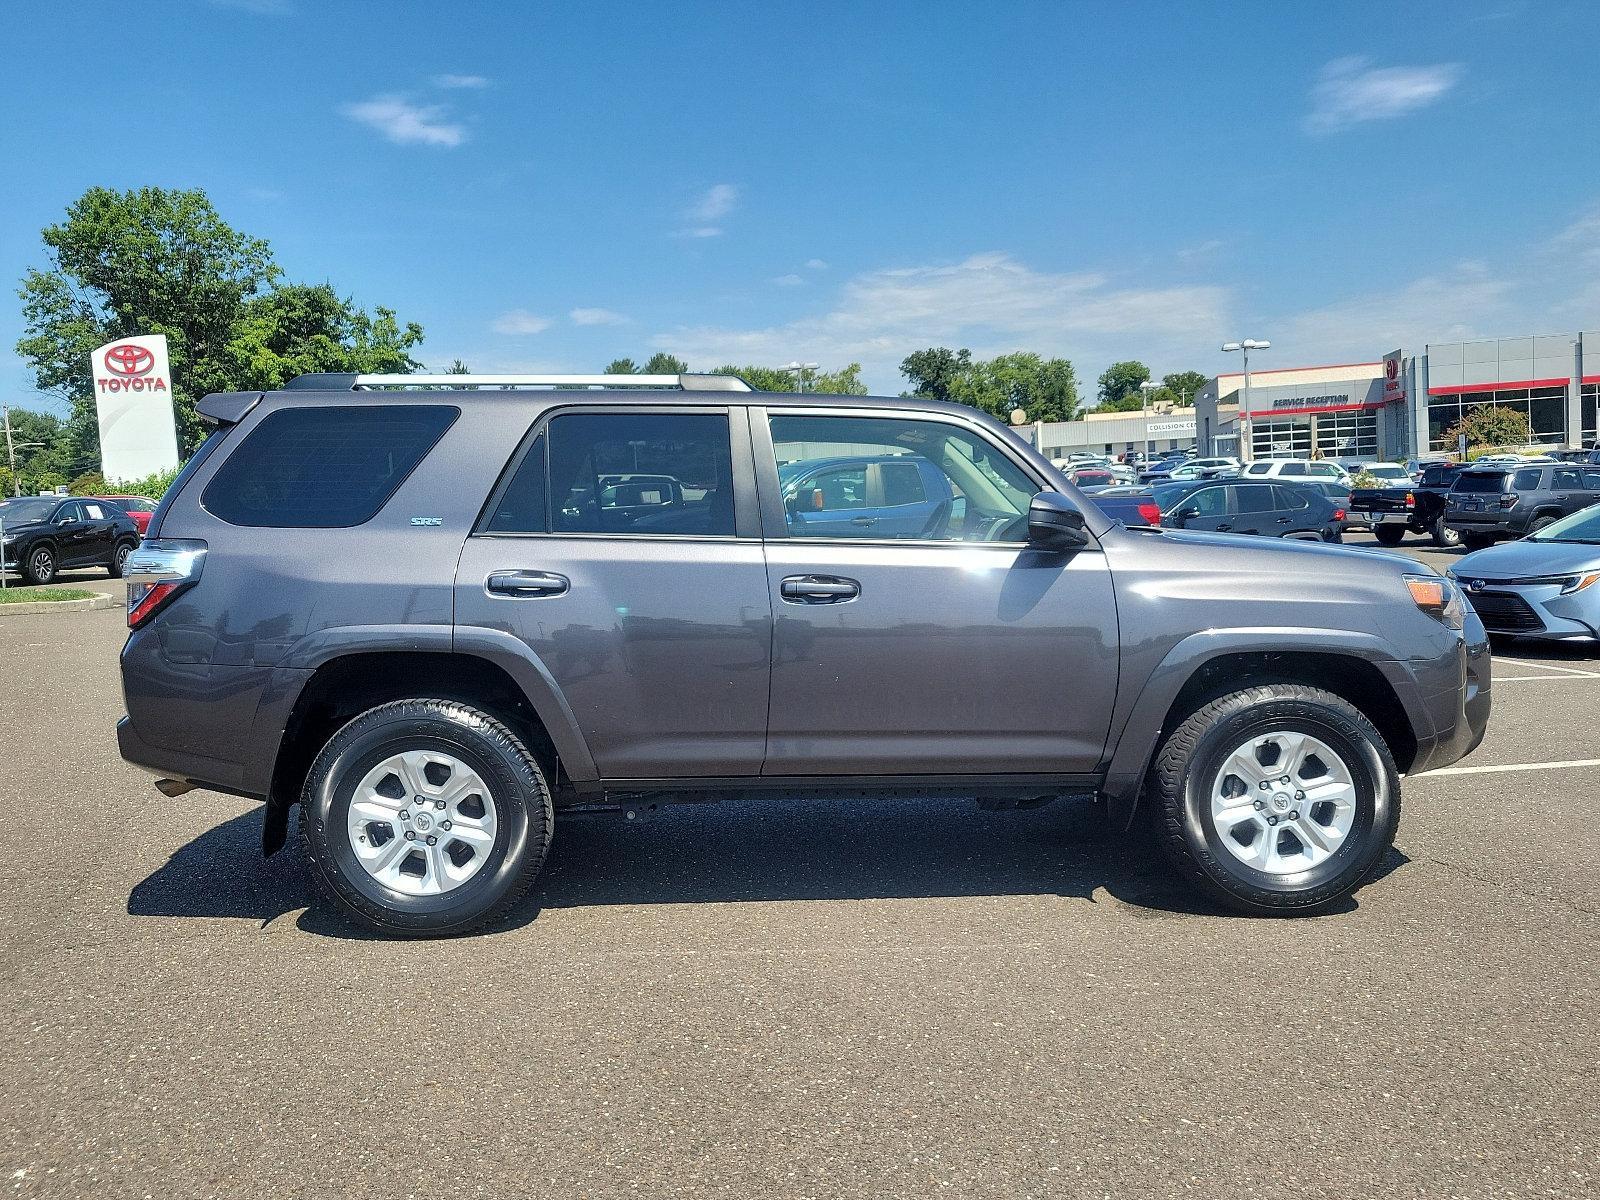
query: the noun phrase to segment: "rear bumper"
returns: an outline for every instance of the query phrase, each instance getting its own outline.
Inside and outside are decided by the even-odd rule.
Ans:
[[[154,746],[140,737],[129,717],[125,715],[117,722],[117,737],[119,752],[124,760],[158,778],[171,778],[190,783],[197,787],[258,799],[263,797],[243,786],[241,765],[162,747]]]

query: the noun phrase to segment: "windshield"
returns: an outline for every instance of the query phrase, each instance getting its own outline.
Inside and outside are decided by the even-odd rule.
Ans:
[[[53,497],[25,497],[0,502],[0,520],[8,524],[19,524],[47,520],[61,501]]]
[[[1600,544],[1600,506],[1593,506],[1579,511],[1559,520],[1543,529],[1528,536],[1525,540],[1551,542],[1590,544]]]

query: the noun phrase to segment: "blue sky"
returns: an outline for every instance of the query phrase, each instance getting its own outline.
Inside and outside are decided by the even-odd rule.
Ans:
[[[963,3],[574,4],[151,0],[143,4],[38,4],[9,13],[7,68],[0,86],[0,385],[11,402],[41,403],[13,347],[22,327],[13,281],[44,259],[37,232],[89,185],[203,187],[230,223],[270,240],[290,279],[331,282],[363,304],[386,303],[428,330],[422,358],[437,368],[460,356],[478,370],[598,370],[610,357],[670,348],[701,368],[725,362],[862,361],[874,391],[900,391],[899,359],[930,343],[1069,356],[1086,388],[1110,361],[1137,356],[1162,371],[1232,369],[1217,344],[1233,337],[1271,338],[1273,366],[1353,361],[1460,336],[1554,332],[1600,325],[1600,19],[1588,1],[1196,5]]]

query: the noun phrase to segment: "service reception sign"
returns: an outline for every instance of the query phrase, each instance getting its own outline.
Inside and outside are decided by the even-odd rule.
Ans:
[[[92,351],[91,358],[101,449],[102,473],[109,482],[131,481],[178,466],[178,453],[167,342],[163,335],[148,335],[117,340]]]

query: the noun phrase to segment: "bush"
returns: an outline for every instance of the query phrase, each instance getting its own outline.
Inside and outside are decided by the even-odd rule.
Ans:
[[[1444,435],[1446,445],[1453,448],[1457,444],[1459,435],[1466,434],[1469,456],[1505,446],[1522,446],[1530,440],[1530,431],[1526,415],[1509,407],[1486,404],[1477,404],[1466,410],[1458,422],[1447,429]]]
[[[117,481],[114,487],[119,494],[143,496],[159,502],[182,469],[181,465],[167,471],[155,473],[141,479]]]
[[[41,492],[49,492],[66,485],[69,481],[62,475],[55,472],[47,472],[33,478],[29,487],[29,480],[25,477],[23,481],[25,494],[35,494]]]
[[[106,480],[99,472],[87,472],[72,480],[69,486],[70,494],[77,496],[89,496],[105,494],[108,490]]]

